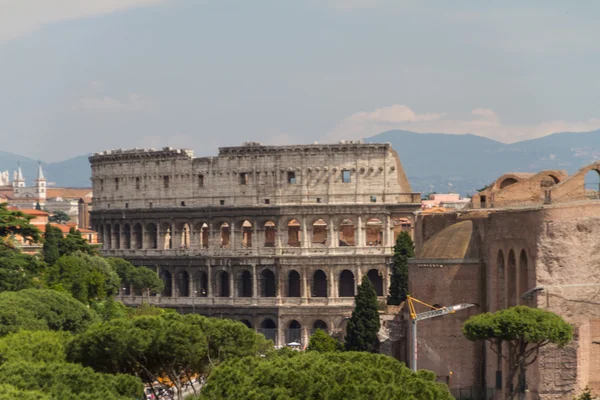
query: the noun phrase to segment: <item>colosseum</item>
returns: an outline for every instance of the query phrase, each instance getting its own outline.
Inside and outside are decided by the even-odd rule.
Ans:
[[[250,141],[242,146],[221,148],[217,157],[193,158],[193,151],[168,148],[160,150],[114,150],[97,153],[90,157],[94,198],[91,224],[103,240],[103,255],[125,258],[134,264],[156,268],[165,285],[163,293],[144,300],[164,307],[239,320],[280,344],[298,341],[304,344],[313,329],[322,328],[341,335],[352,310],[357,285],[365,274],[370,278],[383,303],[389,283],[389,266],[396,234],[403,230],[413,231],[415,211],[420,210],[420,193],[413,193],[396,152],[387,144],[364,144],[360,142],[342,142],[330,145],[265,146]],[[124,287],[120,298],[128,305],[140,304],[142,296]]]

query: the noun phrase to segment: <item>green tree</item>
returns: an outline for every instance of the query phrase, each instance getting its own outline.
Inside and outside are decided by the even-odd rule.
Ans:
[[[414,257],[414,245],[409,233],[403,231],[398,235],[394,249],[394,253],[392,261],[392,270],[391,279],[387,301],[387,305],[399,305],[405,300],[408,293],[408,259]]]
[[[52,398],[48,395],[36,390],[22,390],[15,387],[11,385],[1,384],[0,387],[0,400],[52,400]]]
[[[49,265],[53,265],[60,257],[59,247],[59,243],[63,236],[62,232],[59,228],[55,227],[48,223],[45,227],[44,239],[43,250],[43,254],[45,262]]]
[[[358,288],[358,292],[355,298],[355,307],[347,326],[345,341],[346,349],[350,351],[361,351],[376,352],[378,343],[377,334],[380,328],[380,320],[379,318],[377,296],[373,286],[366,274],[362,279],[362,283]]]
[[[336,339],[332,337],[325,331],[321,329],[317,329],[310,337],[308,346],[306,351],[315,351],[323,353],[340,351],[343,350],[343,344]]]
[[[27,240],[34,242],[38,242],[41,241],[41,232],[33,225],[30,222],[33,217],[27,215],[20,211],[14,210],[7,210],[7,203],[0,203],[0,238],[3,238],[13,236],[20,236]]]
[[[69,332],[55,331],[21,331],[1,338],[0,339],[0,364],[7,362],[17,361],[40,362],[66,362],[65,346],[72,336]]]
[[[476,341],[484,340],[490,342],[492,350],[508,361],[509,369],[506,388],[511,400],[518,394],[525,391],[525,380],[527,367],[536,361],[541,347],[552,344],[562,347],[571,342],[573,335],[573,327],[557,315],[549,311],[521,306],[517,306],[492,313],[484,313],[468,318],[463,327],[463,333],[469,340]],[[517,386],[513,383],[518,376]]]
[[[41,283],[38,276],[45,270],[45,264],[36,257],[23,253],[19,249],[15,249],[4,246],[0,246],[0,292],[9,291],[16,291],[28,288],[39,287]]]
[[[42,208],[39,202],[40,201],[36,202],[35,209],[35,210],[40,211],[42,211]]]
[[[71,255],[77,252],[82,252],[86,254],[92,255],[96,255],[98,254],[94,247],[87,243],[87,240],[83,238],[79,230],[77,230],[73,227],[71,227],[68,234],[60,239],[58,245],[59,252],[61,256],[66,255]]]
[[[54,223],[63,224],[71,219],[69,215],[63,211],[58,210],[51,213],[53,214],[49,216],[48,221]]]
[[[215,368],[209,377],[198,398],[203,400],[214,399],[262,400],[273,399],[310,399],[351,400],[374,399],[419,400],[448,400],[453,399],[446,385],[435,382],[435,374],[415,374],[403,364],[391,357],[361,352],[342,352],[332,353],[279,351],[264,357],[248,357],[240,359],[233,359]]]
[[[136,267],[124,259],[118,258],[107,258],[106,260],[112,265],[121,280],[121,286],[132,286],[136,292],[149,297],[151,293],[160,293],[164,287],[164,283],[158,276],[156,272],[147,267],[143,266]]]

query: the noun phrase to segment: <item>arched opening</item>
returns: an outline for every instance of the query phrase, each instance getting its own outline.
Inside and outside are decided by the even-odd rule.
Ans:
[[[238,283],[238,297],[252,297],[252,274],[247,270],[245,270],[240,273]]]
[[[101,243],[104,245],[103,248],[106,248],[106,245],[104,235],[104,228],[102,224],[101,224],[97,226],[98,238],[99,243]]]
[[[301,325],[298,321],[294,320],[292,320],[288,326],[288,328],[286,332],[286,344],[297,343],[301,343]]]
[[[173,233],[172,226],[169,224],[163,223],[162,225],[161,223],[162,241],[161,245],[163,249],[172,249],[173,247]]]
[[[176,280],[177,292],[179,297],[188,297],[190,296],[189,285],[189,275],[187,271],[179,271],[176,276]]]
[[[374,218],[367,220],[366,229],[366,246],[381,246],[383,243],[383,224],[381,220]]]
[[[112,249],[112,240],[113,242],[112,234],[112,230],[111,225],[107,224],[106,227],[106,239],[105,248],[108,249]]]
[[[339,297],[355,297],[355,289],[354,274],[349,270],[345,270],[340,273],[339,288]]]
[[[182,228],[181,231],[181,237],[180,248],[184,249],[188,249],[190,246],[190,235],[191,233],[189,225],[185,223]]]
[[[548,174],[550,175],[543,176],[540,181],[540,186],[543,188],[551,187],[560,182],[558,178],[556,176],[552,175]]]
[[[497,277],[497,310],[506,308],[506,290],[505,263],[504,256],[502,250],[499,250],[497,257],[496,263]]]
[[[529,285],[528,266],[528,258],[525,250],[523,249],[520,254],[519,261],[519,287],[518,294],[519,292],[519,297],[530,289]]]
[[[276,238],[276,234],[275,223],[272,221],[267,221],[264,225],[264,233],[265,239],[264,246],[267,247],[275,247]]]
[[[600,199],[600,171],[593,169],[586,173],[584,180],[584,190],[586,198],[593,199]]]
[[[328,327],[326,323],[322,320],[319,319],[314,322],[313,325],[312,333],[318,329],[320,329],[324,331],[328,331]]]
[[[264,335],[266,339],[271,340],[276,343],[277,327],[275,323],[272,319],[268,318],[261,322],[261,327],[258,331]]]
[[[224,271],[219,271],[217,275],[216,284],[217,282],[217,297],[229,297],[230,295],[230,281],[228,272]]]
[[[253,227],[251,223],[249,221],[245,220],[242,224],[242,247],[247,248],[248,248],[252,247],[252,243]]]
[[[225,223],[223,223],[220,228],[220,247],[223,248],[229,248],[230,240],[230,229],[229,224]]]
[[[133,236],[133,245],[135,249],[142,249],[143,247],[143,232],[141,224],[138,223],[134,225]]]
[[[243,319],[239,321],[244,324],[247,327],[251,329],[253,328],[252,324],[249,320],[245,319]]]
[[[382,296],[384,295],[383,290],[383,280],[378,270],[374,269],[370,269],[367,275],[369,279],[373,285],[377,296]]]
[[[160,276],[163,281],[164,285],[164,288],[162,292],[162,296],[165,297],[172,297],[173,293],[172,292],[172,277],[170,272],[165,270],[166,271],[161,271],[161,272]]]
[[[123,228],[123,245],[125,249],[131,249],[131,229],[129,224],[125,224]]]
[[[209,247],[209,228],[207,224],[203,223],[200,228],[200,247],[205,249]]]
[[[293,247],[301,247],[301,240],[300,223],[295,219],[293,219],[288,222],[287,231],[288,229],[288,246]]]
[[[199,297],[208,297],[208,274],[204,271],[200,271],[196,273],[194,281],[194,296]]]
[[[355,227],[354,222],[350,219],[345,219],[341,221],[339,229],[339,247],[346,246],[355,246]]]
[[[113,233],[114,237],[113,240],[113,244],[115,249],[120,249],[121,234],[120,230],[120,226],[119,224],[115,224],[115,225],[113,228]]]
[[[313,279],[313,288],[312,297],[328,297],[327,278],[325,272],[321,270],[317,270],[314,274]]]
[[[394,232],[394,244],[400,232],[406,232],[410,233],[412,228],[412,224],[409,218],[397,218],[397,217],[392,219],[392,221]]]
[[[260,275],[261,297],[276,297],[276,283],[275,274],[269,269],[264,269]]]
[[[518,183],[518,181],[516,179],[512,178],[507,178],[503,180],[500,185],[500,189],[502,189],[514,184]]]
[[[323,247],[327,245],[328,233],[328,226],[326,222],[322,219],[318,219],[312,223],[312,247]]]
[[[146,232],[146,244],[145,248],[152,249],[156,249],[158,248],[157,227],[154,223],[149,223],[146,227],[145,234]]]
[[[300,275],[297,271],[293,270],[289,272],[288,277],[288,289],[287,293],[288,297],[301,297],[301,282]]]
[[[517,305],[517,280],[516,259],[514,251],[510,250],[507,263],[507,293],[508,307],[512,307]]]

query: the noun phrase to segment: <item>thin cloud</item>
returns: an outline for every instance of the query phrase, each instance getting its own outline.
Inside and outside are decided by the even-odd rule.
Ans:
[[[123,111],[142,112],[150,112],[153,108],[153,102],[146,96],[132,93],[127,96],[127,98],[120,100],[109,96],[83,97],[78,100],[77,104],[73,107],[72,111],[105,112],[119,112]]]
[[[582,121],[551,120],[529,125],[513,125],[503,124],[497,113],[490,109],[478,108],[472,110],[473,119],[463,120],[449,118],[445,112],[418,114],[406,106],[397,104],[370,112],[362,112],[356,113],[342,120],[327,136],[327,141],[337,141],[343,139],[359,139],[375,135],[384,131],[396,129],[407,130],[422,133],[438,133],[461,134],[470,133],[507,143],[537,138],[556,132],[584,132],[600,129],[600,118],[592,118]]]
[[[38,30],[48,24],[98,15],[107,14],[132,8],[158,4],[169,0],[43,0],[0,0],[0,43],[11,40]]]

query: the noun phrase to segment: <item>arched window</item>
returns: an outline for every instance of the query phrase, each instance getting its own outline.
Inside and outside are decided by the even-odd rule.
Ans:
[[[510,250],[507,263],[507,293],[508,307],[511,307],[517,305],[517,278],[516,259],[514,251]]]
[[[219,271],[217,275],[217,291],[218,297],[229,297],[230,295],[230,285],[229,274],[225,271]]]
[[[245,319],[243,319],[239,321],[244,324],[247,327],[251,329],[253,328],[252,324],[249,320]]]
[[[123,238],[124,242],[123,244],[125,249],[131,249],[131,229],[129,224],[124,224],[123,229]]]
[[[349,270],[345,270],[340,273],[339,288],[339,297],[355,297],[355,289],[354,274]]]
[[[288,222],[287,230],[288,228],[288,246],[293,247],[301,247],[301,234],[300,227],[301,229],[300,223],[295,219],[293,219]]]
[[[381,246],[383,243],[383,224],[381,220],[374,218],[368,220],[366,226],[366,246]]]
[[[327,245],[328,233],[328,226],[326,222],[322,219],[318,219],[312,223],[312,247],[323,247]]]
[[[341,221],[339,229],[339,247],[348,246],[355,246],[355,227],[354,222],[350,219],[345,219]]]
[[[275,241],[276,235],[275,223],[272,221],[267,221],[264,225],[264,233],[265,239],[264,246],[267,247],[275,247],[276,239]]]
[[[189,275],[187,271],[181,271],[177,273],[176,279],[176,283],[178,295],[180,297],[188,297],[190,296],[189,287]]]
[[[157,226],[153,223],[149,223],[146,227],[145,234],[146,232],[146,244],[145,248],[152,249],[157,249],[158,247],[157,234]]]
[[[526,292],[531,289],[529,286],[528,260],[528,258],[525,249],[523,249],[520,254],[519,261],[519,291],[518,289],[519,299]]]
[[[133,238],[133,245],[135,249],[142,249],[143,247],[143,232],[141,224],[138,223],[134,225]]]
[[[506,282],[505,263],[504,256],[502,250],[499,250],[497,257],[496,263],[497,275],[497,308],[498,310],[506,308]]]
[[[238,297],[252,297],[252,274],[247,270],[245,270],[240,273],[239,277],[238,286]]]
[[[164,284],[164,288],[162,292],[162,296],[167,297],[172,297],[173,293],[172,292],[172,277],[170,272],[165,270],[166,271],[161,271],[161,272],[160,276],[163,281]]]
[[[277,291],[275,274],[269,269],[264,269],[260,275],[261,297],[275,297]]]
[[[313,333],[318,329],[320,329],[324,331],[328,331],[328,327],[326,323],[322,320],[318,319],[319,320],[315,320],[313,324]]]
[[[242,247],[248,248],[252,247],[252,243],[253,227],[251,223],[249,221],[245,220],[242,224]]]
[[[106,239],[105,248],[108,249],[112,249],[112,240],[113,242],[112,234],[112,230],[111,225],[107,224],[106,227]]]
[[[162,241],[161,246],[162,244],[162,249],[172,249],[173,247],[173,230],[171,225],[166,223],[161,224]]]
[[[600,171],[595,170],[591,170],[587,172],[584,178],[584,187],[585,197],[591,199],[600,199]]]
[[[197,297],[208,297],[208,274],[204,271],[200,271],[196,273],[194,280],[194,291],[193,295]]]
[[[321,270],[317,270],[313,277],[313,286],[312,297],[328,297],[327,278],[325,273]]]
[[[187,249],[190,247],[190,235],[191,233],[189,225],[186,223],[182,226],[181,233],[181,237],[180,248]]]
[[[286,332],[286,344],[297,343],[301,343],[301,325],[298,321],[294,320],[293,319],[290,323]]]
[[[200,228],[200,247],[205,249],[209,247],[209,228],[207,224],[203,223]]]
[[[114,234],[113,241],[113,248],[118,249],[120,249],[120,242],[121,238],[120,231],[120,226],[119,224],[115,224],[113,228],[113,236]]]
[[[277,330],[277,326],[273,320],[269,318],[267,318],[261,322],[261,327],[258,331],[264,335],[266,339],[271,340],[276,343]]]
[[[289,272],[288,277],[288,289],[287,296],[290,297],[301,297],[301,282],[300,275],[297,271],[293,270]]]
[[[220,228],[220,244],[221,248],[229,248],[230,240],[230,229],[229,224],[225,223],[223,223]]]
[[[369,279],[373,285],[377,296],[384,296],[383,289],[383,280],[378,270],[374,269],[370,269],[367,275]]]

